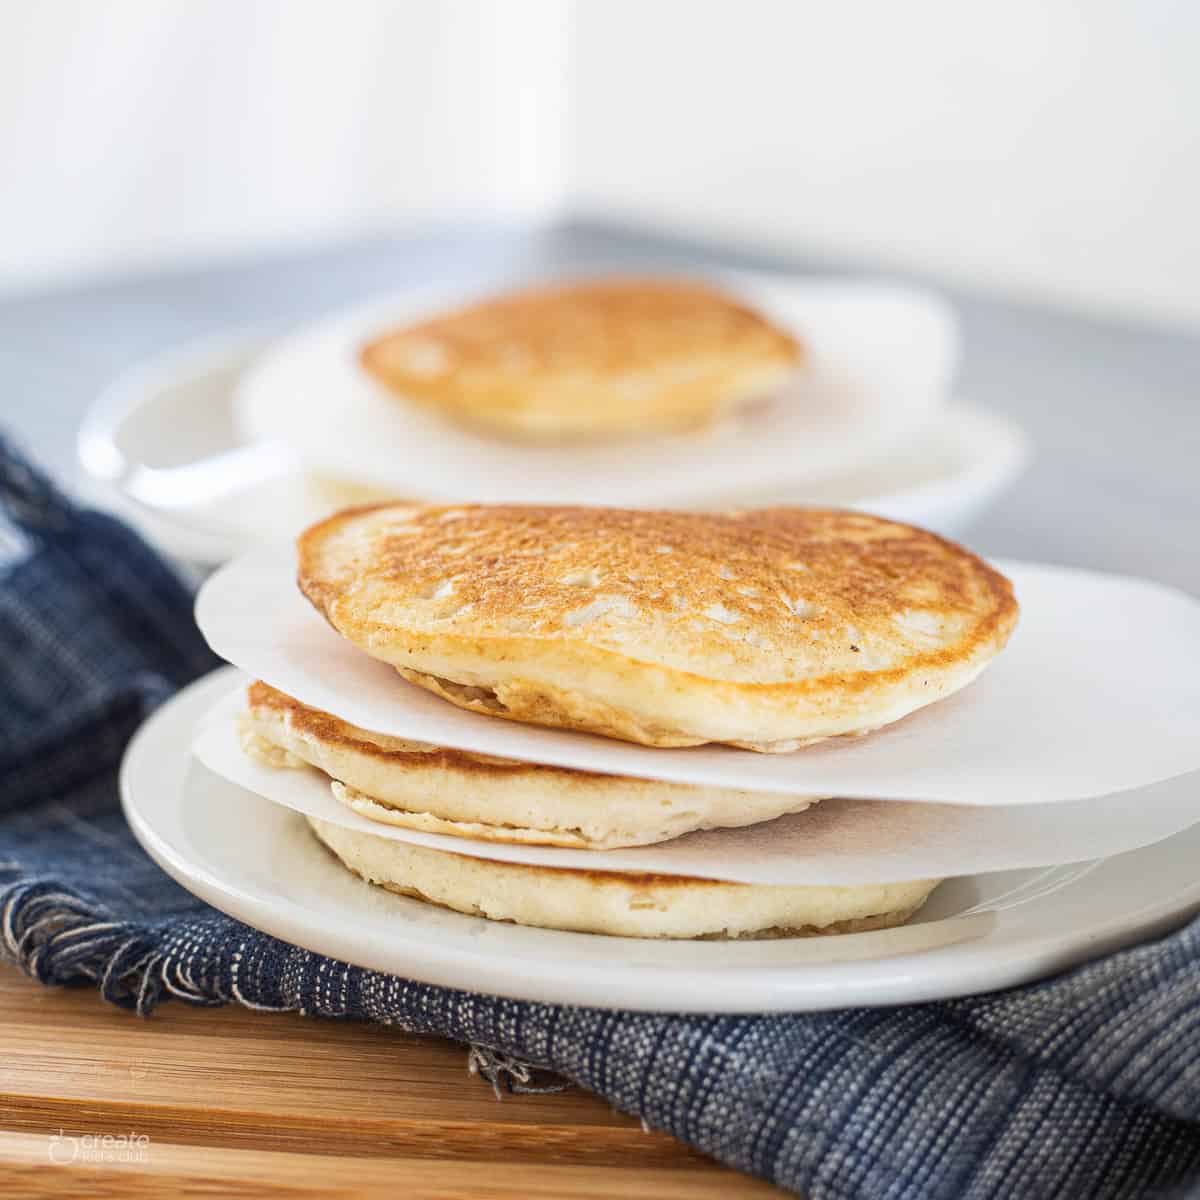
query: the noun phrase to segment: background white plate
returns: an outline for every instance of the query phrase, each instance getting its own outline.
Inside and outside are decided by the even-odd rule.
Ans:
[[[316,952],[429,983],[539,1001],[663,1011],[762,1012],[905,1003],[958,996],[1023,983],[1173,928],[1200,910],[1200,882],[1194,870],[1200,848],[1200,827],[1156,845],[1093,864],[965,877],[943,883],[915,922],[896,930],[812,939],[675,943],[536,930],[468,917],[387,893],[353,878],[311,837],[299,816],[212,776],[187,753],[195,724],[231,683],[231,673],[220,670],[182,692],[154,715],[131,742],[120,776],[124,809],[137,838],[167,872],[207,902],[257,928]]]
[[[235,431],[232,396],[244,374],[274,342],[261,334],[192,344],[156,357],[122,376],[93,405],[79,433],[79,457],[101,500],[120,511],[169,554],[209,567],[255,545],[288,537],[337,506],[286,448],[265,444],[232,456],[248,445]],[[738,503],[815,503],[859,508],[952,535],[958,534],[993,501],[1024,467],[1030,455],[1028,439],[1011,420],[965,403],[941,407],[932,420],[885,452],[848,470],[801,487],[766,489],[731,498]]]

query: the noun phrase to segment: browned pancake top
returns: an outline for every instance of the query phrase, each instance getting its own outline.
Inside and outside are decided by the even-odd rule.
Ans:
[[[347,511],[306,531],[299,540],[301,589],[333,625],[356,641],[408,631],[467,639],[531,639],[597,647],[637,660],[743,684],[828,680],[966,661],[983,645],[1001,642],[1016,621],[1017,607],[1009,582],[970,552],[931,533],[868,515],[837,510],[781,508],[710,514],[567,507],[397,505]]]
[[[364,363],[387,374],[406,376],[413,382],[448,377],[459,371],[488,371],[508,375],[569,374],[617,375],[679,361],[723,355],[761,357],[765,362],[795,363],[801,355],[796,341],[755,312],[709,285],[693,281],[654,279],[606,279],[531,289],[494,298],[381,337],[363,350]]]

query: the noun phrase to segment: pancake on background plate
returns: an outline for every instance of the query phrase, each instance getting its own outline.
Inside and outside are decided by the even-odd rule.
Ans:
[[[695,830],[749,825],[808,808],[813,798],[675,784],[545,766],[403,740],[369,732],[299,702],[260,681],[250,685],[240,727],[243,748],[252,758],[274,767],[315,767],[329,776],[335,796],[357,813],[384,824],[473,839],[597,850],[662,842]]]
[[[567,507],[390,505],[347,510],[309,528],[298,538],[298,585],[332,627],[363,651],[394,666],[404,678],[463,708],[496,717],[599,734],[663,748],[720,742],[761,752],[786,752],[832,736],[869,733],[968,685],[1006,644],[1019,612],[1010,581],[960,546],[916,528],[860,513],[821,509],[779,508],[715,514]]]
[[[363,368],[397,395],[464,424],[512,438],[554,440],[643,434],[704,428],[744,402],[764,396],[785,381],[802,357],[797,341],[757,313],[712,286],[692,280],[611,278],[545,286],[508,293],[379,337],[360,351]]]
[[[685,876],[627,874],[504,863],[415,846],[308,817],[312,832],[355,874],[386,889],[490,920],[581,932],[645,938],[756,938],[857,932],[900,925],[920,908],[940,881],[930,880],[855,886],[790,886],[738,884]]]

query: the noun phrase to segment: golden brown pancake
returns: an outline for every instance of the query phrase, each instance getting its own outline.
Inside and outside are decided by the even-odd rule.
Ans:
[[[931,880],[840,887],[824,885],[792,886],[739,884],[692,877],[553,868],[486,860],[412,845],[308,818],[309,827],[346,867],[368,881],[398,893],[487,919],[563,930],[643,938],[755,938],[859,932],[902,924],[922,906],[939,881]]]
[[[701,428],[736,406],[774,390],[798,363],[801,351],[793,338],[715,287],[689,280],[611,278],[549,286],[509,293],[379,337],[363,348],[360,360],[367,371],[396,394],[464,424],[517,439],[559,439],[636,434]]]
[[[300,588],[336,631],[410,680],[467,709],[507,719],[593,732],[659,747],[721,742],[762,751],[783,752],[830,736],[870,732],[969,684],[1004,645],[1016,622],[1018,608],[1009,581],[968,551],[928,532],[864,514],[836,510],[785,508],[714,514],[562,507],[385,505],[346,511],[308,529],[298,540]]]
[[[273,767],[315,767],[330,777],[336,797],[362,815],[379,822],[436,833],[492,841],[596,849],[652,844],[700,829],[745,826],[803,810],[816,801],[809,798],[665,783],[533,764],[395,738],[364,730],[304,704],[260,681],[250,685],[240,730],[244,750],[257,760]]]

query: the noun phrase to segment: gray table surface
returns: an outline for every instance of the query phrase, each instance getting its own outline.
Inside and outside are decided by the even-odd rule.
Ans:
[[[1154,577],[1200,594],[1200,336],[1016,303],[945,287],[962,318],[965,352],[959,395],[1013,415],[1033,435],[1037,457],[1028,472],[971,531],[967,541],[983,553],[1099,567]],[[65,481],[77,479],[73,436],[84,411],[111,378],[146,356],[189,340],[263,323],[289,326],[352,302],[405,287],[478,274],[637,265],[718,265],[869,273],[822,261],[772,258],[593,222],[575,221],[544,229],[493,226],[452,229],[315,250],[300,254],[0,299],[0,421]]]

